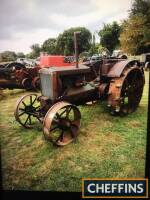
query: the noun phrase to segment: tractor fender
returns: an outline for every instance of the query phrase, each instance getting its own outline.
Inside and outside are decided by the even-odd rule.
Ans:
[[[107,77],[114,78],[112,77],[116,77],[116,78],[121,76],[122,73],[125,68],[131,66],[135,65],[140,67],[140,62],[137,60],[126,60],[118,62],[115,64],[114,65],[110,70],[107,75]]]

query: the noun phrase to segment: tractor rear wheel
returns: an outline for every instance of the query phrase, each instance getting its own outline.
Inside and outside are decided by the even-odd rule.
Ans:
[[[109,106],[112,114],[118,113],[122,115],[125,115],[134,112],[137,108],[140,102],[142,95],[145,81],[144,79],[144,75],[141,69],[138,67],[131,66],[131,67],[125,69],[122,74],[121,77],[117,78],[114,78],[111,80],[108,95],[108,108]]]

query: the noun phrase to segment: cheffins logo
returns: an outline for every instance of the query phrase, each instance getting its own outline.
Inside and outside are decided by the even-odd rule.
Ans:
[[[144,198],[142,197],[148,198],[148,179],[84,179],[83,177],[82,182],[82,198],[115,198],[133,198],[131,197],[138,198]]]

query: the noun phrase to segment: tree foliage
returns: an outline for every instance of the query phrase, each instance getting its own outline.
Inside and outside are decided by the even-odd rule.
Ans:
[[[22,52],[18,52],[17,54],[17,58],[25,58],[25,54]]]
[[[120,41],[122,49],[128,53],[133,54],[139,54],[143,53],[148,52],[150,51],[150,1],[148,0],[134,0],[130,13],[129,19],[124,22],[122,28],[122,32],[120,36]]]
[[[52,55],[57,53],[56,50],[56,39],[54,38],[50,38],[46,40],[45,40],[43,44],[42,45],[41,50],[48,53],[48,54],[52,54]]]
[[[134,0],[134,1],[130,10],[130,17],[132,17],[134,15],[148,15],[150,18],[150,1],[148,0]]]
[[[56,48],[58,53],[64,55],[70,55],[74,54],[74,38],[73,38],[75,30],[76,31],[80,31],[80,35],[79,33],[77,40],[79,53],[86,51],[88,51],[91,45],[91,34],[89,30],[83,27],[75,27],[77,28],[72,28],[65,30],[61,35],[60,33],[57,39],[57,46]]]
[[[146,42],[144,38],[145,30],[146,32],[145,25],[145,20],[146,20],[144,16],[135,16],[137,15],[130,17],[130,19],[125,22],[124,21],[123,27],[123,31],[120,36],[120,40],[122,49],[126,52],[132,54],[138,54],[146,51],[147,49]]]
[[[89,51],[89,55],[91,56],[95,54],[100,54],[101,53],[100,49],[101,51],[102,45],[98,43],[94,43],[96,44],[94,46],[93,44]]]
[[[39,57],[41,49],[39,44],[34,44],[30,47],[31,49],[32,50],[30,54],[28,54],[28,57],[31,58],[35,58]]]
[[[121,29],[121,28],[117,22],[113,22],[112,24],[104,24],[104,27],[100,30],[98,34],[99,34],[100,38],[100,44],[111,52],[116,48],[118,47],[120,43],[119,42],[119,37]]]
[[[16,60],[17,56],[15,52],[11,51],[5,51],[1,53],[0,54],[0,62],[14,61]]]

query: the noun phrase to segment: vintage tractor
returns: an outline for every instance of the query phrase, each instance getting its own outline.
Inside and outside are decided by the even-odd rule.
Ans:
[[[91,66],[78,65],[77,47],[76,45],[76,66],[64,67],[58,67],[44,68],[39,71],[40,75],[41,91],[41,96],[37,96],[37,94],[29,94],[22,97],[17,103],[15,111],[15,118],[24,128],[31,128],[36,122],[36,120],[43,124],[43,131],[45,138],[49,140],[54,144],[58,146],[63,146],[73,141],[78,135],[80,126],[81,114],[77,106],[78,105],[83,105],[88,101],[107,100],[107,104],[112,114],[116,114],[125,115],[135,111],[139,104],[141,99],[144,85],[144,74],[139,62],[137,60],[103,59],[99,65],[100,66],[89,65]],[[75,40],[77,34],[74,34]]]
[[[3,89],[7,88],[10,89],[18,88],[21,89],[38,89],[39,87],[39,82],[38,71],[39,69],[35,67],[36,68],[29,68],[27,67],[23,64],[16,62],[11,62],[8,64],[2,65],[0,68],[0,88]]]

